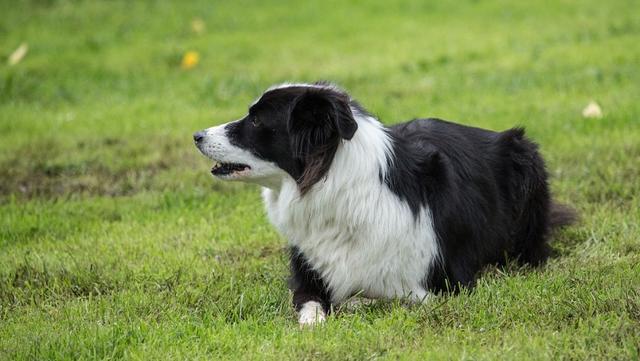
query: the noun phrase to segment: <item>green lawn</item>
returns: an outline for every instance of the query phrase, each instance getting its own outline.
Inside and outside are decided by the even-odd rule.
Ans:
[[[506,1],[488,0],[438,2],[340,1],[236,1],[232,2],[0,0],[0,359],[319,359],[636,359],[640,358],[640,6],[637,1]],[[498,130],[522,124],[540,144],[547,160],[556,197],[580,210],[581,222],[554,237],[555,256],[540,269],[489,268],[475,289],[456,296],[438,296],[424,306],[407,307],[394,301],[359,306],[332,316],[322,328],[299,330],[286,286],[287,264],[285,242],[267,222],[257,187],[214,181],[208,173],[211,164],[192,146],[193,131],[238,118],[267,85],[284,81],[311,81],[328,78],[344,87],[387,124],[422,116],[433,116]],[[603,108],[603,118],[583,118],[582,109],[593,99]],[[22,42],[30,47],[21,62],[10,67],[6,60]],[[180,68],[186,51],[198,51],[201,61],[191,70]]]

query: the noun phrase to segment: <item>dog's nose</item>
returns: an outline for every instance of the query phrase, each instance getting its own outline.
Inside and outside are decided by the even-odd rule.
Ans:
[[[197,132],[193,134],[193,138],[196,143],[198,143],[204,138],[205,134],[204,132],[200,131]]]

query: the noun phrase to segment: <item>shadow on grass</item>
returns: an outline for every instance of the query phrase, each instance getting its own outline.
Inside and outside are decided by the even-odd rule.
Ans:
[[[25,262],[13,270],[0,275],[0,305],[7,307],[16,307],[26,305],[36,305],[46,302],[71,298],[99,296],[111,293],[119,287],[118,283],[108,277],[106,272],[101,268],[92,264],[80,270],[72,271],[65,268],[50,269],[45,263],[39,266],[29,262]]]
[[[0,162],[0,200],[11,196],[24,199],[42,198],[49,199],[74,195],[95,196],[127,196],[146,191],[164,191],[168,189],[184,187],[201,187],[216,191],[223,191],[225,187],[222,182],[211,182],[206,163],[189,142],[174,138],[157,137],[147,140],[143,145],[124,139],[107,138],[91,141],[80,141],[69,147],[53,141],[45,141],[37,145],[24,146]]]

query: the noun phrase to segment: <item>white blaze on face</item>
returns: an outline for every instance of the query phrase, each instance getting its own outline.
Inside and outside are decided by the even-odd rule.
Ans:
[[[226,128],[231,123],[227,123],[222,125],[209,128],[203,131],[205,134],[198,147],[203,154],[215,162],[214,169],[224,164],[239,164],[249,166],[243,170],[233,171],[227,174],[214,174],[219,178],[225,180],[238,180],[260,184],[266,187],[273,188],[279,185],[283,177],[289,175],[281,169],[274,163],[261,159],[248,150],[232,144],[229,139]]]

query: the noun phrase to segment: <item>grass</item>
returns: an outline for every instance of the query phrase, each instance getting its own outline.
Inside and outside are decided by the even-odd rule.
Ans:
[[[510,2],[494,0],[449,2],[387,1],[264,2],[90,1],[25,0],[0,2],[0,58],[5,59],[24,41],[30,48],[18,65],[0,64],[0,359],[540,359],[638,359],[640,355],[640,101],[640,33],[635,0]],[[363,305],[333,316],[322,328],[299,331],[286,286],[287,266],[283,240],[266,221],[257,187],[213,181],[207,174],[210,164],[192,147],[191,132],[242,116],[248,104],[268,85],[286,80],[309,81],[328,78],[342,85],[387,124],[419,116],[435,116],[496,130],[522,124],[540,144],[553,177],[552,186],[558,198],[575,206],[583,216],[580,224],[556,235],[554,258],[540,269],[489,268],[475,289],[454,297],[439,296],[425,306],[407,307],[394,301]],[[584,119],[580,111],[593,99],[603,107],[602,119]],[[182,70],[179,62],[186,51],[199,51],[200,63],[192,70]],[[191,29],[193,19],[201,19],[206,28],[199,33]]]

